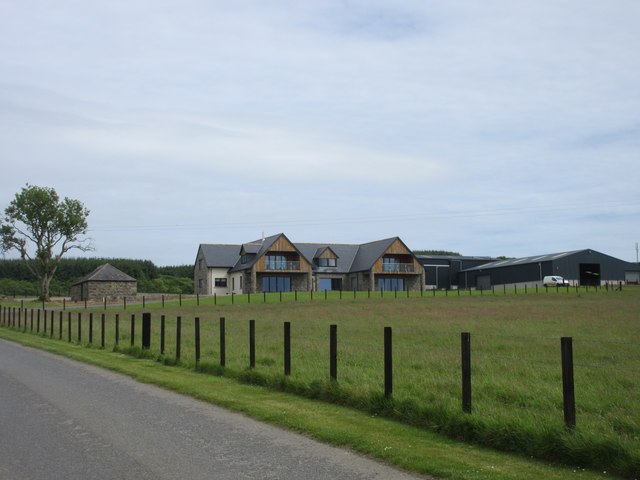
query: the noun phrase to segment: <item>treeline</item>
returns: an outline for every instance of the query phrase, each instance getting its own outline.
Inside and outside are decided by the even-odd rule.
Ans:
[[[442,250],[414,250],[413,253],[417,255],[425,255],[446,256],[461,256],[461,254],[457,252]]]
[[[146,293],[181,293],[188,294],[193,293],[193,269],[192,265],[169,266],[159,267],[149,260],[122,259],[108,258],[70,258],[62,260],[51,283],[51,293],[55,296],[64,296],[68,294],[70,286],[77,282],[103,264],[108,263],[134,278],[138,281],[138,291]],[[17,259],[0,260],[0,295],[37,295],[39,291],[39,285],[24,261]]]

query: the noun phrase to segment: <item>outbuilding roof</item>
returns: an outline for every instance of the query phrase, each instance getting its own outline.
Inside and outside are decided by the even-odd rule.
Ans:
[[[75,285],[91,281],[98,282],[136,282],[136,279],[126,274],[118,269],[107,263],[97,268],[93,271],[74,284]]]
[[[488,269],[513,266],[552,261],[582,252],[587,251],[587,249],[581,249],[583,250],[578,250],[556,253],[533,256],[517,258],[504,259],[465,269],[465,271],[485,270]]]

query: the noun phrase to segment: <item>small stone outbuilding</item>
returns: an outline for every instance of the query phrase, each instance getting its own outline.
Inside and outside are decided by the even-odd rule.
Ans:
[[[70,287],[71,301],[100,300],[104,298],[133,297],[137,296],[137,280],[121,271],[109,264],[104,264]]]

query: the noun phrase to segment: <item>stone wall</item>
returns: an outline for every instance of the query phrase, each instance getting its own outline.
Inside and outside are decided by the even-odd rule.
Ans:
[[[134,297],[137,295],[137,282],[92,282],[90,281],[72,286],[70,292],[72,301],[95,300],[100,300],[103,298],[111,298]]]

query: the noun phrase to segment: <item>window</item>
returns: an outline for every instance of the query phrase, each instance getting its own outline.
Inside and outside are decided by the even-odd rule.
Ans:
[[[227,278],[215,278],[214,283],[216,288],[217,287],[222,287],[226,288],[227,286]]]
[[[323,267],[336,267],[337,265],[337,259],[335,258],[319,258],[317,259],[318,263],[318,266]]]
[[[383,257],[383,271],[387,272],[391,272],[400,271],[400,262],[398,258],[392,257]]]
[[[378,289],[385,291],[404,291],[404,278],[384,277],[377,277]]]
[[[255,254],[245,253],[241,258],[241,263],[244,264],[245,264],[251,261],[255,256]]]
[[[263,292],[287,292],[291,291],[291,277],[279,276],[266,276],[262,278],[263,284]]]
[[[281,270],[286,269],[287,265],[286,257],[283,255],[266,255],[265,260],[265,268],[268,270]]]
[[[300,270],[300,262],[282,254],[273,254],[265,256],[265,270]]]
[[[322,291],[330,290],[328,291],[337,290],[342,290],[342,280],[338,278],[319,278],[319,290]]]

